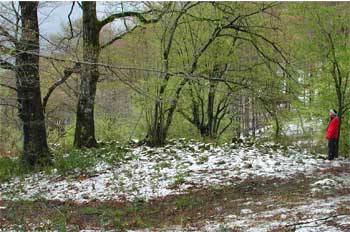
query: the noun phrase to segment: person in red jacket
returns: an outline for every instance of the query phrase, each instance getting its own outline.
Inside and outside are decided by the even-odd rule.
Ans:
[[[337,111],[333,109],[331,109],[329,113],[330,119],[326,132],[326,137],[328,140],[328,158],[329,160],[333,160],[334,158],[338,157],[337,146],[338,135],[339,125],[339,119],[337,115]]]

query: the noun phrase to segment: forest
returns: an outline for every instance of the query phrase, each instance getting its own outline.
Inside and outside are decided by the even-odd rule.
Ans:
[[[287,231],[350,231],[350,64],[350,2],[176,1],[121,1],[11,2],[0,2],[0,231]],[[336,118],[336,130],[328,137]]]

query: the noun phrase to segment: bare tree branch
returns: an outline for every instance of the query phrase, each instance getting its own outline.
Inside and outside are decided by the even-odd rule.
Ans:
[[[141,26],[137,25],[132,28],[114,37],[114,38],[102,45],[101,44],[101,49],[103,49],[114,43],[116,41],[121,39],[126,35],[132,32],[137,28]]]
[[[178,110],[179,113],[188,121],[193,124],[195,124],[195,121],[188,115],[182,110]]]
[[[14,108],[18,108],[18,106],[16,105],[11,104],[7,103],[4,103],[0,102],[0,106],[5,106]]]
[[[17,92],[17,88],[16,88],[12,86],[0,83],[0,87],[5,87],[9,89],[13,90]]]
[[[137,88],[137,87],[133,85],[129,82],[121,77],[115,70],[112,69],[114,68],[107,68],[113,75],[114,73],[114,76],[118,78],[118,80],[122,82],[122,83],[126,85],[130,88],[138,93],[148,97],[154,100],[157,98],[151,96],[146,92],[141,89],[142,88]]]
[[[20,15],[18,11],[18,9],[16,9],[15,3],[16,2],[12,1],[11,2],[12,11],[15,12],[16,19],[15,26],[15,37],[14,35],[15,41],[18,41],[19,27],[20,19]]]
[[[70,28],[70,31],[71,35],[69,39],[68,37],[68,40],[73,38],[74,37],[73,32],[73,28],[71,20],[71,16],[74,9],[75,1],[73,1],[70,11],[68,15],[69,24]]]
[[[233,122],[233,117],[231,117],[229,123],[222,128],[222,130],[218,133],[218,137],[222,136],[222,135],[229,127]]]
[[[0,68],[4,69],[9,70],[15,71],[16,70],[15,66],[8,62],[4,60],[0,59]]]
[[[47,103],[49,99],[49,98],[55,89],[61,85],[74,73],[78,73],[80,70],[80,63],[76,63],[74,67],[70,69],[66,69],[64,70],[64,74],[62,78],[56,82],[49,88],[47,93],[43,99],[43,107],[45,113]]]
[[[15,37],[12,36],[5,28],[0,25],[0,35],[1,35],[8,38],[9,40],[10,41],[15,44],[17,42]]]
[[[158,17],[149,19],[148,19],[144,16],[152,12],[152,10],[149,10],[144,12],[129,11],[116,13],[111,15],[104,19],[100,21],[99,22],[99,27],[101,28],[117,19],[125,18],[130,17],[137,18],[141,23],[145,24],[154,23],[160,20],[163,15],[164,15],[166,11],[164,9]]]

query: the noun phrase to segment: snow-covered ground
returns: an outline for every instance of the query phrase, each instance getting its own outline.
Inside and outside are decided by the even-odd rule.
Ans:
[[[350,164],[348,159],[338,159],[334,161],[323,160],[292,147],[285,147],[266,143],[262,145],[225,144],[220,147],[208,144],[178,140],[171,145],[160,148],[152,148],[145,146],[136,147],[126,154],[129,158],[117,166],[112,166],[102,162],[84,173],[78,172],[70,176],[59,175],[56,171],[50,174],[39,173],[21,178],[16,178],[0,185],[0,201],[24,199],[28,200],[43,199],[63,201],[71,200],[80,203],[98,200],[103,201],[109,200],[122,201],[133,201],[139,199],[148,200],[173,195],[186,193],[191,189],[201,188],[213,185],[236,185],[248,179],[261,178],[275,180],[286,180],[296,178],[300,173],[308,177],[318,177],[317,181],[310,185],[310,197],[317,194],[344,188],[350,188],[350,176],[345,174],[334,176],[327,175],[327,170],[338,168],[349,168]],[[296,226],[297,231],[340,231],[341,226],[335,227],[329,226],[326,219],[320,221],[318,220],[332,215],[341,204],[350,205],[350,195],[314,201],[305,201],[292,206],[285,205],[275,206],[263,212],[255,212],[247,206],[239,215],[228,215],[204,221],[199,223],[201,231],[217,231],[226,228],[230,229],[239,228],[243,231],[268,231],[272,228],[290,224],[294,222],[305,222],[305,225]],[[350,218],[347,214],[336,218],[338,223],[350,227]],[[184,230],[177,226],[161,230]]]
[[[287,228],[292,229],[289,231],[306,232],[333,232],[350,231],[350,214],[342,214],[337,212],[337,209],[344,207],[349,207],[350,200],[350,196],[344,197],[332,197],[321,200],[315,200],[311,202],[299,202],[296,204],[289,203],[284,205],[271,205],[271,201],[267,210],[263,211],[255,212],[249,208],[241,210],[240,215],[233,215],[219,216],[215,217],[211,220],[202,221],[197,223],[196,227],[189,227],[185,228],[179,225],[170,226],[166,228],[139,230],[140,231],[204,231],[208,232],[223,231],[235,231],[258,232],[281,231],[286,231]],[[257,204],[265,204],[268,202],[246,202],[247,207]]]
[[[295,136],[298,135],[302,135],[306,133],[304,132],[308,132],[310,134],[325,130],[326,126],[327,127],[322,120],[314,118],[314,119],[302,121],[298,120],[299,121],[291,121],[287,123],[283,126],[283,132],[287,135],[291,135]]]
[[[287,179],[299,174],[312,175],[315,171],[339,166],[348,161],[340,160],[331,162],[319,159],[291,148],[287,149],[270,144],[266,144],[260,147],[252,146],[240,146],[233,144],[216,147],[212,145],[194,142],[189,144],[178,142],[174,145],[169,145],[163,148],[152,148],[144,146],[133,149],[128,155],[134,158],[115,168],[102,162],[86,173],[68,177],[55,174],[47,175],[40,173],[22,178],[16,178],[9,182],[0,185],[0,200],[36,199],[44,198],[50,200],[85,202],[93,200],[116,200],[121,201],[128,200],[132,201],[138,198],[147,200],[170,195],[184,193],[190,188],[212,185],[232,185],[249,178],[262,177]]]

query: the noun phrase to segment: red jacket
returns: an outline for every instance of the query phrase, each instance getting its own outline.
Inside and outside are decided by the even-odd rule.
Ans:
[[[339,122],[339,118],[336,116],[331,119],[327,128],[326,134],[326,138],[329,139],[333,138],[334,139],[338,139],[338,134]]]

